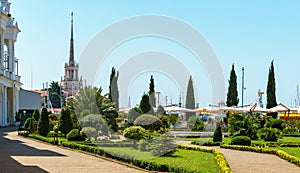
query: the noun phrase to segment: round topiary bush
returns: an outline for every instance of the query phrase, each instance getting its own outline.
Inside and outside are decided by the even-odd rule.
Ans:
[[[81,136],[86,136],[90,139],[94,138],[94,140],[97,136],[97,132],[95,128],[91,127],[86,127],[82,128],[81,132]]]
[[[163,127],[163,124],[159,118],[155,116],[149,114],[145,114],[140,116],[134,121],[134,125],[136,126],[140,126],[147,130],[153,131],[158,130],[160,130],[161,127]]]
[[[147,131],[143,128],[139,126],[132,126],[130,127],[125,129],[123,134],[125,138],[134,140],[134,146],[132,147],[137,148],[137,141],[138,141],[145,138],[146,132]]]
[[[231,145],[238,145],[247,146],[251,146],[251,139],[247,136],[235,136],[237,137],[233,137],[231,141]]]
[[[74,129],[70,131],[67,135],[68,142],[69,141],[82,141],[86,139],[81,135],[79,134],[79,130],[78,129]]]

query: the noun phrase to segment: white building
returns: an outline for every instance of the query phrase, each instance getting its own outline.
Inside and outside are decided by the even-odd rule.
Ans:
[[[22,84],[20,81],[20,77],[18,74],[18,60],[15,56],[15,44],[17,40],[17,36],[20,31],[18,27],[17,23],[15,23],[14,19],[10,13],[10,5],[12,4],[7,1],[9,0],[0,0],[1,4],[0,11],[0,126],[5,126],[14,124],[16,112],[19,110],[19,91]]]
[[[79,73],[78,75],[79,68],[79,64],[77,63],[75,63],[74,56],[74,48],[73,29],[73,13],[70,15],[72,16],[71,25],[71,30],[70,49],[69,62],[64,64],[66,65],[64,66],[65,70],[65,74],[63,78],[61,80],[61,85],[64,95],[65,98],[72,96],[76,94],[81,87],[82,89],[83,80],[82,82],[82,77],[79,78]]]

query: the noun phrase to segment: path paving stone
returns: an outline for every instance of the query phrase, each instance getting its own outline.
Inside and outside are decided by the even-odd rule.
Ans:
[[[6,128],[0,128],[0,173],[43,173],[47,172],[56,173],[94,173],[92,172],[99,173],[134,173],[147,172],[142,170],[136,169],[132,167],[107,160],[90,155],[66,149],[51,145],[42,143],[26,138],[17,135],[16,129]]]

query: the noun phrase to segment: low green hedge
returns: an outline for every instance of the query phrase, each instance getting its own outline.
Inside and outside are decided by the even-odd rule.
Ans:
[[[190,143],[195,145],[210,146],[219,146],[223,143],[221,142],[215,142],[209,141],[202,143],[201,143],[198,141],[193,141]]]
[[[255,147],[244,146],[232,145],[223,144],[225,145],[221,145],[221,148],[229,149],[233,149],[243,151],[248,151],[260,153],[263,153],[276,155],[281,158],[285,160],[298,166],[300,166],[300,158],[290,155],[284,151],[280,150],[272,149],[263,148]]]
[[[205,152],[212,153],[216,156],[217,164],[221,172],[222,173],[232,173],[232,171],[228,164],[226,160],[220,151],[212,149],[207,149],[198,147],[182,145],[179,145],[178,148],[180,149],[191,150]]]

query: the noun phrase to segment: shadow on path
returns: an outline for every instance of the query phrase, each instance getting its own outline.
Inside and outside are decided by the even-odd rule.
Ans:
[[[25,166],[13,159],[12,156],[29,156],[27,157],[34,156],[65,156],[58,153],[47,150],[40,150],[26,145],[22,142],[18,140],[12,140],[5,138],[8,132],[16,131],[18,129],[15,127],[11,127],[7,128],[0,128],[0,162],[1,164],[0,169],[0,173],[4,172],[7,173],[13,172],[24,173],[43,173],[48,172],[37,166]]]

